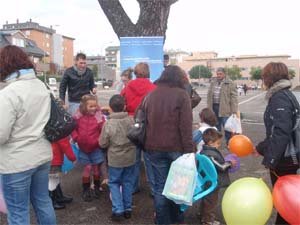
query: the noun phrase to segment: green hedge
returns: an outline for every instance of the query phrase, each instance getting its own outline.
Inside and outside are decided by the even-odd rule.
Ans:
[[[49,81],[48,77],[49,78],[56,78],[57,82],[61,82],[62,76],[60,75],[46,75],[46,79],[48,83]],[[44,76],[40,75],[36,76],[42,81],[44,82]]]

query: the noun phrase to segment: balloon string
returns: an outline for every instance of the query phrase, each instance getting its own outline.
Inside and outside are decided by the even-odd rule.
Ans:
[[[276,172],[272,170],[271,169],[271,174],[272,172],[274,176],[275,175],[278,179],[279,177],[276,173]]]

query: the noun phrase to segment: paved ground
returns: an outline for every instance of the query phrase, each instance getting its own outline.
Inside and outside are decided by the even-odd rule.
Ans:
[[[80,196],[81,192],[81,169],[78,165],[74,170],[64,176],[62,185],[64,192],[74,197],[74,202],[66,207],[68,208],[60,211],[56,211],[58,224],[113,224],[109,219],[111,212],[111,204],[109,198],[108,193],[104,193],[99,200],[95,200],[90,203],[86,203],[82,201]],[[262,122],[262,116],[266,103],[264,100],[264,94],[254,98],[254,100],[248,102],[244,102],[255,96],[262,93],[258,91],[250,91],[248,95],[239,97],[240,108],[244,118],[242,125],[244,134],[251,138],[254,143],[256,144],[264,138],[265,132]],[[153,202],[148,189],[143,170],[141,182],[141,192],[135,195],[133,201],[133,218],[120,223],[123,224],[153,224]],[[231,175],[232,180],[248,176],[259,178],[263,178],[269,186],[270,182],[268,172],[260,164],[261,158],[254,158],[249,156],[241,159],[241,169],[236,173]],[[186,212],[186,224],[199,224],[199,220],[196,215],[199,209],[197,204]],[[199,121],[198,116],[199,111],[206,106],[206,97],[207,89],[198,89],[199,92],[202,98],[201,102],[194,111],[194,120],[196,124]],[[107,91],[99,90],[100,105],[106,105],[111,95],[115,93],[114,91],[110,90]],[[0,215],[0,224],[6,224],[5,217],[6,216]],[[223,221],[221,211],[219,205],[218,216],[219,220]],[[274,216],[273,215],[267,224],[273,224]],[[36,221],[32,218],[32,224]],[[222,198],[220,195],[220,202]]]

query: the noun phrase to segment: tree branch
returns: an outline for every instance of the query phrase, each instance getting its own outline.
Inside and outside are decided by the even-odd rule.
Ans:
[[[103,11],[111,24],[114,31],[118,36],[118,38],[122,37],[123,36],[128,36],[128,33],[130,33],[134,32],[135,26],[130,19],[124,10],[119,0],[98,0],[99,3]]]
[[[101,7],[112,26],[114,30],[118,37],[147,36],[163,36],[165,40],[165,36],[167,28],[167,23],[169,15],[171,5],[179,0],[136,0],[139,4],[140,8],[140,14],[137,23],[134,25],[124,10],[119,0],[98,0]]]

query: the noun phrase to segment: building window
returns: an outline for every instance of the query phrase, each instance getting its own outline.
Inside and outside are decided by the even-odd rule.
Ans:
[[[46,45],[48,48],[50,46],[48,42],[47,41]]]
[[[30,35],[30,31],[28,30],[26,30],[25,33],[28,37]]]
[[[49,34],[46,34],[46,38],[49,39]]]
[[[15,38],[13,36],[12,40],[12,44],[17,46],[20,47],[25,47],[25,43],[23,39]]]

